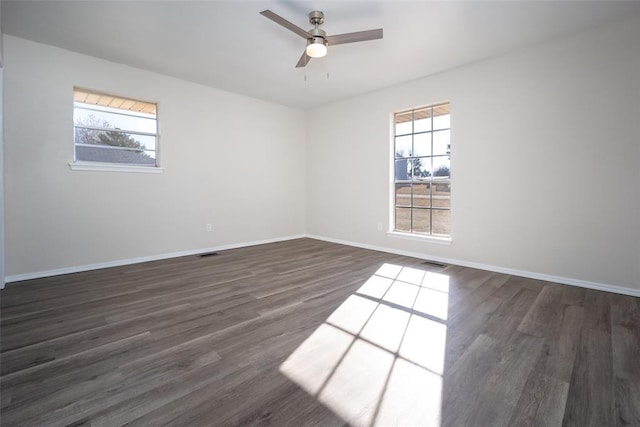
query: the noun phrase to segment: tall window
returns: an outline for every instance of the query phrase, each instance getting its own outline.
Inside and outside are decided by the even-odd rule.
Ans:
[[[430,236],[451,237],[451,181],[450,166],[451,152],[450,129],[450,105],[447,103],[396,113],[394,117],[394,231],[406,232]]]
[[[157,121],[157,105],[153,103],[120,97],[74,88],[74,120],[75,142],[75,161],[114,164],[122,164],[152,167],[158,166]]]

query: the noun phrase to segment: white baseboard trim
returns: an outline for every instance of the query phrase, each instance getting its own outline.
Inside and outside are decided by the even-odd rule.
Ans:
[[[192,250],[181,251],[156,255],[118,260],[100,263],[71,267],[7,276],[5,282],[10,283],[34,279],[75,273],[107,268],[167,259],[198,254],[225,250],[271,243],[307,237],[303,234],[298,235],[293,235],[255,241],[243,242],[217,246]]]
[[[302,238],[308,238],[372,250],[434,261],[507,274],[551,282],[616,293],[640,298],[640,290],[636,289],[576,279],[502,267],[456,259],[428,255],[423,253],[402,250],[310,234],[299,234],[255,241],[243,242],[185,251],[181,251],[156,255],[71,267],[7,276],[4,283],[11,283],[34,279],[75,273],[120,266],[192,255],[258,245]]]
[[[640,290],[636,289],[570,278],[502,267],[455,259],[433,256],[422,253],[401,250],[349,241],[310,234],[305,237],[340,244],[394,254],[412,257],[420,259],[426,259],[447,264],[451,264],[501,273],[568,285],[620,294],[637,297],[640,297]]]

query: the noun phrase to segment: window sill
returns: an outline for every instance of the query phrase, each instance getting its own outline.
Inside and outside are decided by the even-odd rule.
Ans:
[[[163,173],[164,168],[132,165],[123,165],[107,163],[89,162],[69,162],[70,170],[89,171],[116,172],[152,173]]]
[[[392,231],[386,232],[389,237],[400,238],[409,240],[413,240],[432,243],[444,245],[451,245],[452,241],[451,237],[439,237],[422,235]]]

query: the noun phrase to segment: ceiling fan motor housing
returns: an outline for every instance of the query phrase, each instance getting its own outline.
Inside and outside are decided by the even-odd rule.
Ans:
[[[328,44],[326,38],[326,32],[320,29],[316,28],[309,30],[309,32],[312,36],[312,37],[308,39],[308,44],[312,44],[314,43],[327,45]]]

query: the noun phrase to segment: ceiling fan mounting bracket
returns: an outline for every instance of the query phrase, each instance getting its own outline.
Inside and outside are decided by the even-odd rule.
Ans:
[[[313,11],[308,14],[309,18],[309,22],[314,26],[323,24],[324,22],[324,15],[322,11]]]

